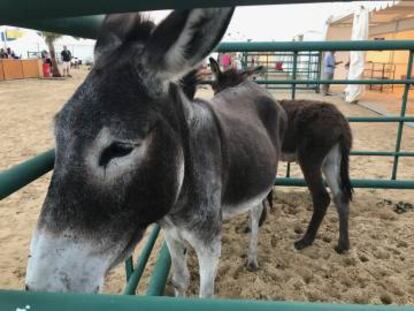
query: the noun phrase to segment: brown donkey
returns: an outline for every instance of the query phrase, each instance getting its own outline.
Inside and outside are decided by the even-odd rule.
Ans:
[[[278,102],[285,110],[288,117],[288,127],[283,140],[282,149],[282,161],[291,162],[298,162],[312,196],[314,211],[307,230],[304,236],[295,243],[295,248],[299,250],[312,244],[316,236],[319,227],[325,215],[331,200],[323,181],[322,174],[323,174],[330,189],[339,215],[339,241],[335,249],[338,253],[342,253],[349,249],[348,225],[349,203],[352,199],[353,191],[349,176],[349,156],[352,145],[352,134],[348,123],[342,113],[333,105],[329,103],[311,100],[282,100]],[[244,83],[248,77],[263,69],[258,67],[240,71],[232,69],[222,72],[216,61],[210,57],[210,64],[215,80],[212,85],[215,95],[224,89]]]

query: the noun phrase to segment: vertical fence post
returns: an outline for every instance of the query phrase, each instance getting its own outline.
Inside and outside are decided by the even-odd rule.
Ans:
[[[156,242],[160,231],[159,225],[155,224],[152,229],[151,232],[147,238],[145,243],[136,262],[135,268],[130,276],[123,292],[124,295],[135,295],[137,288],[146,267],[146,265],[151,255],[151,253]]]
[[[286,173],[286,177],[289,178],[290,176],[290,163],[292,162],[287,162]]]
[[[311,51],[308,52],[307,61],[307,76],[306,80],[308,81],[310,80],[310,74],[312,63],[312,58]],[[308,82],[306,86],[306,89],[308,89],[310,85],[309,86],[309,82]]]
[[[292,76],[292,80],[296,80],[297,74],[297,64],[298,52],[296,51],[294,51],[293,56],[293,61]],[[291,97],[293,99],[295,99],[296,95],[296,83],[292,84],[292,88]]]
[[[146,296],[161,296],[163,295],[169,273],[171,264],[171,259],[166,242],[164,242],[161,248],[150,279],[146,293]]]
[[[133,256],[131,255],[125,262],[126,281],[128,282],[130,278],[130,277],[134,270],[133,263]]]
[[[293,56],[293,61],[292,76],[292,80],[296,80],[297,74],[297,66],[298,52],[296,51],[294,51]],[[291,98],[294,99],[295,99],[296,95],[296,83],[292,84]],[[290,162],[287,163],[286,177],[290,177]]]
[[[404,89],[404,91],[402,99],[402,104],[400,112],[400,117],[404,117],[406,112],[408,97],[411,84],[405,84]],[[401,148],[401,144],[402,136],[403,133],[404,121],[400,121],[398,124],[397,137],[395,149],[395,152],[399,152]],[[408,59],[406,79],[411,79],[411,75],[413,62],[413,50],[410,50]],[[394,157],[391,180],[395,180],[397,176],[398,164],[399,160],[399,156],[397,153]]]
[[[322,51],[319,51],[317,58],[317,79],[318,81],[321,80],[322,74]],[[318,82],[316,85],[316,90],[315,88],[316,93],[320,93],[320,85]]]
[[[247,69],[248,57],[248,52],[243,52],[243,56],[242,59],[243,59],[242,63],[242,67],[244,70]]]
[[[266,70],[265,79],[268,80],[269,80],[269,53],[266,53]],[[266,89],[269,88],[269,86],[267,83],[265,87]]]

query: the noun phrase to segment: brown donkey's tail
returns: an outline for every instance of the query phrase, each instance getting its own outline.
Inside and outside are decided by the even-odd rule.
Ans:
[[[351,184],[349,173],[349,157],[352,145],[352,135],[348,125],[348,133],[342,137],[342,139],[340,143],[341,153],[340,175],[341,181],[341,189],[343,193],[344,198],[347,202],[352,201],[353,193],[353,188]]]

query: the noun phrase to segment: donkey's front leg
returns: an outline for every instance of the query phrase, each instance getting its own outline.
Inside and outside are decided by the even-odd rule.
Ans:
[[[173,269],[172,283],[174,287],[176,297],[184,297],[189,284],[190,279],[190,275],[188,269],[186,259],[187,250],[184,242],[177,237],[170,231],[166,230],[164,234],[171,257]]]
[[[221,236],[214,237],[207,243],[204,241],[199,241],[199,243],[195,243],[193,246],[197,254],[198,259],[199,263],[200,277],[200,287],[199,298],[208,298],[214,296],[214,285],[219,259],[221,252]]]

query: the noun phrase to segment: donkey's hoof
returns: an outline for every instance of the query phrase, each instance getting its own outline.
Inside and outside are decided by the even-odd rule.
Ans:
[[[349,249],[350,248],[349,245],[338,245],[335,247],[335,251],[339,254],[343,254],[346,253]]]
[[[311,245],[313,243],[303,239],[300,240],[299,240],[294,243],[294,247],[298,250],[301,250]]]
[[[259,266],[256,260],[251,260],[253,261],[247,261],[246,266],[247,270],[251,272],[256,272],[259,268]]]

